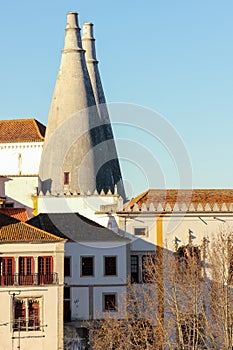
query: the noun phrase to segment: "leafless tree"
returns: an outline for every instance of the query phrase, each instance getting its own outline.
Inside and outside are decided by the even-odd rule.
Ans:
[[[128,286],[127,295],[127,313],[123,319],[113,319],[109,313],[105,320],[99,322],[93,333],[93,349],[146,350],[158,349],[197,350],[201,349],[232,350],[233,344],[233,294],[232,290],[233,276],[233,234],[221,231],[209,244],[205,238],[201,247],[195,246],[191,243],[181,247],[174,253],[165,249],[158,248],[155,255],[148,255],[145,263],[146,273],[143,284],[133,284]]]

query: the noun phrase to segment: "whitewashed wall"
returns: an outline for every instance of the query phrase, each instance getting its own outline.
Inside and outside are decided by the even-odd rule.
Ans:
[[[12,143],[0,144],[0,175],[33,175],[38,174],[41,155],[42,153],[43,142],[27,142],[23,143]]]
[[[12,332],[12,304],[13,293],[16,293],[15,297],[21,298],[28,297],[41,299],[42,312],[40,316],[41,321],[44,326],[40,331],[20,332],[20,349],[34,350],[63,349],[63,306],[64,256],[64,242],[59,243],[37,244],[19,243],[21,244],[2,244],[0,248],[0,255],[15,257],[24,256],[38,256],[51,255],[54,259],[54,271],[58,273],[59,277],[59,285],[42,285],[35,286],[31,285],[27,286],[0,286],[0,350],[11,349],[12,341],[12,336],[19,337],[18,332]],[[16,349],[18,345],[18,339],[14,339],[12,349]]]
[[[175,239],[178,238],[178,246],[188,244],[189,240],[189,230],[192,230],[192,241],[194,245],[200,245],[204,237],[210,239],[210,240],[218,234],[221,229],[233,231],[233,212],[225,213],[221,211],[208,213],[199,211],[194,213],[185,213],[185,215],[177,213],[169,214],[164,213],[160,218],[162,222],[163,247],[172,250],[175,248]],[[141,250],[142,247],[149,247],[149,243],[157,245],[158,231],[157,222],[159,214],[152,213],[145,215],[139,213],[137,217],[132,211],[124,222],[123,218],[119,218],[120,228],[126,228],[126,232],[133,236],[135,227],[148,227],[148,236],[135,236],[135,238],[131,244],[132,250]]]
[[[118,311],[112,313],[117,317],[123,317],[125,301],[124,300],[124,296],[126,292],[127,276],[127,249],[126,242],[122,241],[123,242],[105,242],[101,243],[91,242],[83,244],[81,243],[66,243],[65,256],[71,257],[71,277],[65,277],[65,283],[67,287],[71,285],[71,316],[72,320],[86,320],[90,318],[100,318],[104,317],[102,302],[103,293],[116,293],[118,302]],[[94,256],[94,277],[82,277],[80,264],[82,256]],[[117,276],[104,276],[104,256],[117,256]],[[93,312],[91,316],[91,308]]]
[[[15,207],[18,208],[26,208],[28,212],[29,216],[32,216],[33,206],[33,201],[32,196],[35,192],[38,185],[38,177],[36,176],[16,176],[14,177],[7,177],[5,180],[5,190],[6,202],[13,202]]]

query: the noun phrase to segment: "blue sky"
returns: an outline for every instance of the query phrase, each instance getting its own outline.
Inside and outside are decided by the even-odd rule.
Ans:
[[[233,182],[233,47],[232,43],[233,31],[233,1],[199,0],[184,1],[176,0],[148,0],[144,1],[128,0],[109,1],[105,0],[89,1],[58,0],[54,1],[42,0],[36,2],[27,0],[2,2],[0,6],[0,34],[1,54],[0,77],[0,119],[34,117],[46,124],[49,108],[60,60],[60,51],[63,47],[66,12],[76,10],[79,14],[79,22],[91,21],[94,23],[99,66],[106,95],[108,102],[126,102],[142,106],[157,111],[173,125],[174,129],[182,138],[191,160],[193,172],[192,186],[198,188],[233,188]],[[164,178],[164,187],[180,187],[179,175],[174,176],[175,162],[172,167],[169,159],[166,163],[166,155],[159,145],[135,128],[123,128],[116,124],[114,128],[117,139],[128,138],[132,144],[136,143],[144,146],[158,158]],[[156,174],[148,180],[146,175],[143,180],[137,170],[137,165],[122,160],[124,175],[128,182],[133,182],[131,191],[133,196],[147,187],[163,187]],[[125,158],[121,152],[120,157]]]

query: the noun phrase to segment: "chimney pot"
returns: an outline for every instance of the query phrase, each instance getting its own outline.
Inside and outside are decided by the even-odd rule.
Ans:
[[[68,12],[67,15],[67,24],[66,29],[71,29],[71,28],[75,29],[79,28],[78,23],[78,16],[77,12]]]

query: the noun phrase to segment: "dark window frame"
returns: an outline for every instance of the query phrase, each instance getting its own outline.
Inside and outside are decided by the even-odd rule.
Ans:
[[[70,172],[66,171],[63,173],[63,181],[64,185],[69,185],[70,183]]]
[[[142,226],[144,227],[134,227],[134,235],[137,236],[141,236],[148,237],[148,227]]]
[[[116,312],[118,311],[117,294],[116,292],[110,292],[108,293],[104,293],[102,294],[103,304],[103,312]],[[109,299],[113,298],[112,299],[112,300]]]
[[[117,256],[104,256],[104,276],[108,276],[106,277],[113,276],[117,276],[118,271],[117,266],[118,261]],[[110,266],[110,260],[114,259],[114,265],[112,266]],[[109,262],[106,261],[108,260]]]
[[[65,286],[64,289],[64,295],[63,308],[64,322],[70,322],[71,320],[71,288],[69,286]]]
[[[95,268],[94,256],[81,256],[80,259],[80,269],[81,267],[80,276],[83,277],[94,277],[95,273],[94,274]],[[90,270],[90,266],[85,266],[85,260],[86,258],[86,263],[89,258],[92,262],[91,266],[92,264],[91,271],[89,272],[85,272],[84,270],[87,269],[86,271],[88,270],[88,267]]]
[[[71,275],[71,263],[72,259],[71,256],[65,256],[64,259],[64,277],[71,277],[72,273]]]
[[[131,279],[131,283],[139,283],[139,256],[137,255],[131,255],[130,258],[130,267]],[[134,262],[132,261],[135,260]]]

